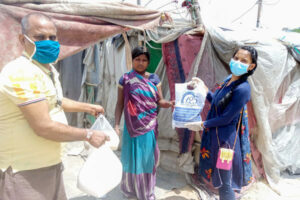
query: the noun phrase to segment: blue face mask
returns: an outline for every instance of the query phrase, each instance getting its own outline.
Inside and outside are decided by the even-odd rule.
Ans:
[[[232,58],[230,62],[229,66],[230,64],[230,69],[233,75],[238,76],[240,76],[247,73],[248,72],[247,70],[249,66],[250,65],[246,64],[240,62],[233,59]]]
[[[33,42],[29,37],[25,35],[26,39],[27,39],[32,43],[35,45],[35,49],[33,53],[32,58],[33,59],[39,62],[39,63],[46,64],[52,63],[56,61],[58,57],[60,50],[60,46],[59,42],[50,40],[45,40]]]

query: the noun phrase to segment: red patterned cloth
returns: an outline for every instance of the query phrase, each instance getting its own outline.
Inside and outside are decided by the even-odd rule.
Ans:
[[[185,83],[191,69],[192,64],[198,52],[199,52],[202,41],[202,37],[200,36],[182,35],[176,40],[172,42],[166,43],[162,45],[163,57],[164,61],[166,65],[166,69],[168,77],[170,92],[171,99],[174,100],[175,98],[175,83]],[[187,129],[177,128],[176,130],[178,134],[179,138],[180,148],[180,153],[185,153],[191,151],[195,135],[195,132],[190,131]]]

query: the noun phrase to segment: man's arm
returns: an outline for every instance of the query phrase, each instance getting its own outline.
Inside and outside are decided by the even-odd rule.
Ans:
[[[85,112],[90,114],[94,116],[96,116],[100,113],[104,114],[104,110],[102,106],[98,105],[91,104],[75,101],[67,98],[63,98],[62,101],[62,107],[65,112]]]
[[[39,102],[33,103],[25,106],[21,106],[20,109],[24,115],[30,126],[38,136],[51,140],[61,142],[86,140],[87,136],[87,130],[73,127],[54,121],[50,118],[49,113],[48,106],[47,102],[44,100]],[[105,143],[106,140],[109,140],[109,137],[104,134],[106,133],[99,131],[91,130],[93,133],[90,139],[88,140],[93,146],[98,147]]]

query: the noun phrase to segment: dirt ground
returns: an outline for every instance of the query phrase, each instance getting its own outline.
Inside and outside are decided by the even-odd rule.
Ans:
[[[158,167],[157,174],[157,180],[155,189],[155,193],[157,200],[218,200],[218,195],[206,195],[201,188],[197,188],[197,190],[188,184],[184,174],[171,172],[160,167]],[[64,168],[65,166],[64,175],[64,180],[67,196],[69,200],[127,200],[123,196],[120,190],[120,186],[116,187],[103,198],[96,198],[88,196],[77,188],[76,184],[77,182],[77,175],[83,164],[85,159],[78,153],[82,151],[82,145],[77,146],[72,144],[72,149],[73,153],[70,153],[70,148],[68,154],[74,154],[72,155],[65,155],[63,158]],[[239,200],[300,200],[300,188],[295,188],[295,183],[300,184],[300,176],[293,176],[293,179],[286,179],[289,183],[282,185],[286,194],[279,195],[276,191],[272,190],[265,180],[258,181],[251,186],[247,191]],[[120,151],[115,152],[120,158]]]
[[[159,167],[157,171],[157,181],[155,189],[155,194],[157,199],[174,200],[195,200],[199,199],[197,193],[191,188],[186,183],[184,175],[172,172],[170,172]],[[67,194],[69,200],[99,200],[101,199],[88,196],[79,190],[76,185],[77,175],[84,162],[81,156],[77,155],[78,156],[65,156],[63,160],[64,166],[65,167],[64,174],[64,178],[65,186]],[[110,192],[103,198],[100,200],[126,200],[121,193],[120,186],[118,186]]]

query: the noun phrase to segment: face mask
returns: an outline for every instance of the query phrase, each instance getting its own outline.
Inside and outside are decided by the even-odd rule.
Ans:
[[[247,73],[248,72],[247,70],[249,66],[248,64],[241,63],[240,61],[236,61],[233,59],[231,59],[230,64],[230,69],[233,75],[238,76],[240,76]]]
[[[39,62],[39,63],[46,64],[52,63],[56,61],[58,57],[60,50],[60,46],[59,42],[50,40],[45,40],[33,42],[28,36],[24,35],[26,39],[36,46],[33,53],[30,59],[33,59]]]

